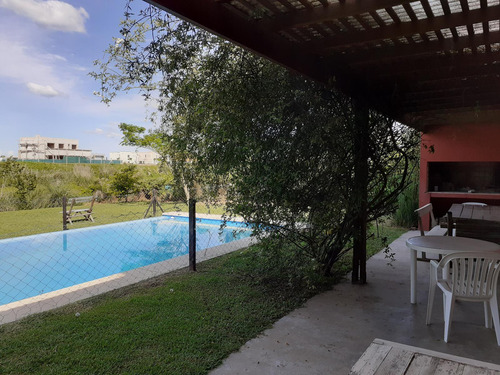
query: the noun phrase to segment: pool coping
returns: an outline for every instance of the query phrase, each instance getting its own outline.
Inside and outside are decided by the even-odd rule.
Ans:
[[[98,279],[25,299],[0,306],[0,325],[16,321],[34,314],[48,311],[75,302],[95,296],[130,285],[186,267],[189,263],[189,254],[178,257]],[[205,249],[196,252],[197,264],[207,260],[239,250],[245,249],[256,242],[255,238],[248,237],[238,240]],[[221,215],[205,214],[198,214],[197,218],[217,219],[221,220]],[[175,216],[187,216],[178,213],[164,213],[164,215]],[[232,219],[232,221],[243,221],[241,220]]]

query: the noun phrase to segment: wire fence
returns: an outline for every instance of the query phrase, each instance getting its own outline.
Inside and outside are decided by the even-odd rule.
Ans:
[[[181,201],[162,201],[156,193],[152,193],[149,200],[141,201],[128,199],[124,202],[100,202],[94,197],[76,199],[64,198],[62,207],[54,208],[0,213],[0,324],[16,320],[33,313],[44,311],[128,285],[178,269],[186,267],[196,271],[196,263],[217,256],[249,246],[251,230],[241,221],[233,221],[221,228],[221,208],[213,208],[191,201],[187,204]]]

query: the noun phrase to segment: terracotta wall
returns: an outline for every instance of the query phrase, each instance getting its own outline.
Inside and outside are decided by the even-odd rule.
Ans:
[[[428,162],[500,162],[500,126],[492,124],[488,125],[454,125],[437,127],[428,132],[422,134],[421,150],[420,173],[419,202],[420,206],[432,202],[436,216],[444,215],[452,203],[459,203],[467,201],[476,201],[500,205],[500,194],[462,193],[453,193],[428,191]],[[428,226],[428,220],[426,220],[426,226]]]

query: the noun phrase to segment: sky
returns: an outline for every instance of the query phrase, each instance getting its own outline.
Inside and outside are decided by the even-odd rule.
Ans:
[[[92,94],[99,89],[99,83],[87,74],[95,69],[92,61],[104,58],[104,51],[113,41],[112,37],[119,37],[120,21],[123,17],[126,0],[0,0],[0,155],[17,156],[18,142],[21,137],[45,136],[78,139],[80,149],[90,149],[95,153],[104,153],[108,158],[110,152],[135,150],[135,148],[120,146],[121,134],[117,124],[124,122],[150,128],[155,126],[145,120],[151,111],[139,94],[120,93],[114,98],[109,107],[100,102],[100,98]],[[135,9],[147,6],[141,0],[135,0]]]

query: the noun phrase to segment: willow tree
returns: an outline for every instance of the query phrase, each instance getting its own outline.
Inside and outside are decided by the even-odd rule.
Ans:
[[[335,261],[350,249],[356,222],[358,202],[353,194],[355,161],[353,153],[356,137],[353,130],[356,119],[352,101],[333,89],[306,79],[217,37],[152,7],[134,14],[130,7],[121,28],[121,36],[106,50],[106,60],[96,61],[97,71],[91,74],[102,84],[98,94],[107,103],[120,91],[134,88],[142,91],[146,99],[156,98],[160,123],[153,133],[166,144],[162,149],[169,160],[176,160],[177,172],[189,170],[191,178],[205,187],[205,196],[214,199],[223,199],[229,215],[240,215],[253,224],[256,233],[293,244],[296,251],[313,259],[323,274],[329,274]],[[368,179],[366,214],[370,221],[392,212],[398,195],[406,186],[415,152],[416,134],[402,126],[395,126],[392,120],[370,110],[367,120],[369,139],[367,139]],[[144,136],[127,134],[130,139],[144,140]]]

